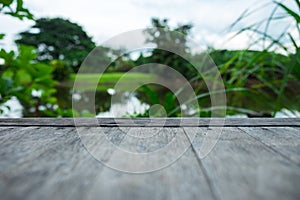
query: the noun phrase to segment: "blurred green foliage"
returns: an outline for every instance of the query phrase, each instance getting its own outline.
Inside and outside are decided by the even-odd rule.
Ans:
[[[56,91],[55,86],[58,83],[52,79],[52,72],[54,68],[50,66],[43,63],[37,62],[35,60],[37,53],[34,47],[26,46],[19,46],[18,52],[11,51],[7,52],[2,48],[0,52],[0,57],[4,60],[4,64],[1,65],[0,72],[0,77],[1,85],[0,89],[1,97],[0,104],[1,104],[8,100],[13,96],[17,97],[20,102],[24,108],[34,108],[32,109],[23,109],[27,112],[32,112],[30,113],[24,113],[24,115],[38,116],[42,116],[45,110],[47,112],[46,115],[56,115],[58,107],[56,104],[57,100],[53,95]]]
[[[80,65],[85,58],[92,49],[95,48],[95,44],[92,40],[92,38],[88,36],[81,26],[68,20],[60,18],[42,18],[35,21],[36,23],[27,31],[19,33],[20,38],[16,40],[16,44],[28,45],[36,47],[38,53],[37,60],[41,62],[48,63],[54,60],[63,60],[66,66],[71,68],[75,73],[79,70]],[[57,77],[57,79],[61,79],[63,77]]]
[[[55,80],[59,81],[68,80],[70,77],[73,71],[72,70],[65,62],[64,60],[51,60],[49,63],[49,65],[53,68],[53,72],[52,73]]]
[[[209,117],[213,109],[224,109],[211,107],[209,99],[210,95],[203,79],[192,65],[181,56],[197,60],[203,59],[203,54],[193,54],[187,43],[187,37],[191,34],[192,24],[179,24],[174,27],[170,27],[168,19],[153,18],[151,21],[152,29],[144,29],[148,40],[144,42],[155,44],[156,48],[140,54],[137,59],[132,59],[131,55],[122,49],[118,50],[101,47],[94,49],[96,45],[80,25],[61,18],[41,18],[27,31],[20,33],[17,40],[18,50],[12,51],[0,50],[0,106],[15,95],[24,108],[23,116],[50,116],[54,117],[73,116],[93,117],[88,110],[78,111],[72,110],[67,101],[71,102],[72,98],[70,88],[57,90],[58,87],[63,87],[66,83],[71,88],[75,76],[73,72],[77,72],[82,62],[91,50],[97,57],[87,63],[88,67],[84,75],[79,76],[85,84],[83,84],[85,90],[99,80],[98,76],[87,74],[98,70],[99,66],[110,65],[107,70],[110,74],[102,77],[101,81],[108,83],[117,82],[122,75],[136,66],[151,63],[158,63],[172,67],[184,76],[191,84],[195,91],[200,108],[197,112],[200,117]],[[299,47],[300,35],[300,0],[293,0],[297,10],[292,9],[283,2],[273,1],[265,6],[271,9],[271,15],[266,19],[259,19],[256,23],[240,28],[246,18],[256,13],[256,10],[247,9],[230,27],[230,31],[238,26],[235,36],[249,32],[256,36],[246,50],[209,49],[209,55],[217,65],[223,79],[226,88],[227,102],[227,115],[241,113],[256,117],[261,116],[273,116],[284,107],[290,110],[300,110],[300,98],[299,94],[300,80],[300,51]],[[181,108],[176,99],[176,95],[168,91],[161,93],[152,87],[144,86],[138,90],[145,96],[141,99],[151,105],[160,104],[165,110],[168,117],[181,117]],[[0,13],[20,19],[34,20],[33,16],[28,9],[24,8],[22,0],[0,0]],[[276,37],[270,31],[272,26],[276,26],[275,22],[288,19],[293,22]],[[132,74],[128,79],[129,85],[132,79],[138,80],[158,78],[139,74]],[[149,109],[145,114],[138,114],[131,117],[147,117],[151,114]],[[153,111],[154,116],[162,114],[162,110],[159,108]],[[158,75],[164,74],[164,78],[173,79],[166,73],[159,71]],[[105,90],[111,86],[104,84],[102,88],[98,86],[98,90]],[[262,45],[260,50],[251,50],[254,45]],[[65,102],[58,102],[58,96],[67,95],[59,98],[64,98]],[[104,96],[98,97],[98,101],[103,101]],[[291,34],[290,29],[295,30],[297,34]],[[0,33],[0,40],[4,38],[4,33]],[[157,70],[150,70],[145,73],[157,72]],[[178,92],[184,91],[185,85]],[[107,103],[100,102],[107,108]],[[165,49],[173,49],[174,53]],[[96,105],[99,110],[103,109]],[[213,91],[217,93],[222,91]],[[123,54],[119,57],[115,56]]]
[[[140,65],[148,63],[157,63],[172,67],[173,68],[182,74],[185,78],[190,79],[194,77],[197,73],[195,68],[188,62],[183,58],[190,54],[190,49],[187,44],[187,37],[190,32],[192,28],[192,24],[187,24],[179,25],[175,28],[171,28],[169,24],[168,19],[163,19],[153,18],[151,22],[153,27],[150,29],[146,29],[145,32],[147,39],[145,42],[155,44],[156,48],[151,52],[151,56],[144,57],[142,53],[135,63],[136,65]],[[163,72],[159,72],[159,74],[164,74],[168,77],[168,74]],[[171,48],[172,52],[170,50]]]
[[[150,105],[160,105],[163,107],[160,109],[154,109],[155,113],[150,113],[150,109],[149,109],[143,114],[138,114],[131,116],[134,117],[149,117],[150,115],[158,117],[177,117],[181,116],[179,112],[173,112],[179,105],[179,104],[176,98],[176,95],[171,92],[166,92],[163,96],[163,98],[160,98],[158,93],[153,89],[147,85],[143,85],[141,88],[141,92],[142,92],[146,95],[147,101]],[[165,116],[159,116],[162,114],[161,113],[165,114]],[[162,108],[164,111],[162,113]]]
[[[54,67],[37,61],[38,53],[35,47],[22,45],[19,45],[17,51],[7,51],[1,47],[0,52],[0,58],[2,63],[0,65],[0,105],[2,105],[14,96],[19,100],[23,107],[23,116],[72,116],[72,109],[61,109],[57,104],[57,98],[53,96],[56,92],[55,87],[57,83],[52,76],[53,71],[57,71],[59,67]],[[17,18],[21,20],[25,18],[33,20],[33,16],[28,9],[24,8],[22,0],[0,0],[0,12]],[[4,34],[0,34],[0,39],[4,39]]]
[[[250,16],[251,16],[261,9],[271,9],[271,15],[266,19],[260,20],[250,25],[239,29],[236,36],[247,32],[249,32],[256,35],[256,39],[252,40],[249,48],[258,44],[262,44],[263,51],[257,52],[256,55],[247,59],[247,66],[254,66],[251,70],[252,74],[261,76],[257,76],[261,82],[261,85],[267,86],[276,96],[276,105],[273,109],[273,117],[282,107],[283,103],[289,104],[289,99],[286,95],[286,91],[291,82],[294,81],[295,87],[299,87],[300,73],[300,50],[299,46],[300,36],[300,0],[293,0],[296,10],[296,11],[288,7],[285,1],[280,2],[276,1],[272,1],[270,4],[266,4],[265,6],[255,10],[245,10],[241,16],[232,24],[230,30],[231,30],[239,24],[241,24]],[[290,21],[285,28],[281,29],[280,33],[274,36],[270,30],[275,27],[278,21],[286,22],[287,20]],[[279,56],[266,64],[265,63],[266,58],[270,58],[275,50],[287,56]],[[276,80],[270,80],[269,73],[277,74]],[[296,34],[292,34],[290,30],[295,30]],[[256,67],[259,62],[263,64]],[[260,75],[265,73],[263,72],[266,71],[265,76]],[[274,67],[275,64],[278,67]]]
[[[267,6],[273,6],[274,10],[267,19],[256,23],[238,30],[237,35],[241,34],[247,31],[253,32],[259,36],[255,41],[250,41],[249,49],[241,50],[226,50],[209,49],[209,55],[218,67],[225,85],[226,89],[228,105],[227,104],[227,114],[243,113],[252,117],[269,116],[274,116],[279,111],[284,108],[291,110],[300,110],[299,103],[295,103],[296,99],[300,99],[300,95],[297,95],[300,82],[299,71],[300,73],[300,58],[299,43],[300,39],[299,16],[299,12],[293,10],[281,3],[275,2]],[[158,48],[151,51],[152,55],[147,57],[140,56],[136,63],[140,65],[146,62],[155,62],[165,64],[174,68],[182,74],[189,80],[199,95],[197,96],[200,106],[199,115],[208,118],[212,109],[219,109],[211,107],[209,100],[209,94],[201,77],[194,71],[192,66],[184,60],[169,52],[163,51],[159,48],[169,45],[182,50],[181,54],[187,54],[195,59],[198,56],[201,61],[201,55],[192,55],[185,43],[185,38],[189,33],[192,27],[190,24],[182,25],[177,28],[171,29],[167,20],[152,19],[152,24],[156,29],[147,32],[149,36],[148,42],[155,43]],[[289,32],[285,30],[276,39],[269,30],[271,25],[278,20],[287,18],[294,20],[290,25],[297,31],[298,35],[293,35]],[[169,116],[178,116],[180,109],[175,100],[167,103],[172,107],[176,107],[175,112],[168,109],[164,106]],[[261,51],[256,51],[250,50],[253,45],[261,43],[264,45]],[[249,14],[244,12],[233,25],[234,26],[243,21]],[[185,27],[183,31],[184,35],[180,37],[173,35],[173,31],[180,31],[180,27]],[[294,0],[299,11],[300,11],[300,5],[299,0]],[[274,13],[278,10],[282,11],[287,15],[280,13],[280,17]],[[181,45],[176,47],[176,38],[180,38],[179,40]],[[169,31],[166,35],[160,31],[164,29]],[[147,90],[144,95],[156,92]],[[263,22],[266,27],[261,27]],[[287,37],[291,42],[286,42]],[[156,103],[150,101],[150,105]],[[247,10],[246,12],[255,13]]]

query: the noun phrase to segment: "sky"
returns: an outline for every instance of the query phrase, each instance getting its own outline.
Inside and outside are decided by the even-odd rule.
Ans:
[[[87,33],[91,36],[98,46],[112,37],[121,33],[150,26],[150,21],[152,17],[167,18],[170,20],[170,24],[174,26],[179,23],[192,23],[194,26],[191,37],[197,42],[203,45],[211,45],[217,48],[239,49],[244,48],[248,45],[248,36],[242,35],[228,42],[228,38],[234,34],[234,30],[228,33],[228,28],[241,14],[246,9],[250,7],[254,9],[272,0],[105,0],[91,0],[87,1],[71,0],[24,0],[24,5],[33,13],[36,18],[45,17],[61,17],[66,18],[81,25]],[[6,36],[5,40],[0,42],[5,49],[9,49],[14,48],[14,43],[17,33],[28,29],[34,22],[27,20],[21,21],[8,16],[0,15],[0,32],[4,32]],[[266,9],[256,13],[239,25],[248,25],[260,19],[267,18],[271,10]],[[291,2],[293,0],[286,0]]]

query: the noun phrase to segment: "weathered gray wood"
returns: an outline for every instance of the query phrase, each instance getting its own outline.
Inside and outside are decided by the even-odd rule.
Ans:
[[[200,120],[200,125],[192,123],[198,120],[188,120],[184,122],[187,127],[171,127],[178,125],[178,119],[167,119],[168,127],[159,127],[159,121],[152,123],[153,127],[144,127],[150,120],[142,119],[135,119],[136,124],[133,128],[126,124],[128,119],[117,120],[115,124],[112,119],[99,119],[102,125],[112,127],[89,127],[89,119],[82,119],[80,127],[75,128],[73,119],[19,119],[0,120],[0,199],[132,199],[259,199],[299,199],[300,172],[299,161],[299,119],[280,120],[260,119],[252,119],[226,120],[223,132],[218,139],[220,127],[214,126],[210,127],[207,133],[208,119]],[[126,171],[137,172],[141,169],[148,171],[166,163],[172,164],[154,172],[135,174],[118,171],[111,168],[118,167]],[[201,155],[201,148],[207,148],[216,142],[216,145],[204,159]],[[125,156],[118,150],[146,155],[145,157]],[[165,148],[167,149],[154,158],[152,154]],[[187,147],[185,153],[181,156],[182,147]],[[174,159],[174,155],[179,155],[178,160]],[[191,138],[196,133],[196,139]]]
[[[84,148],[74,128],[48,128],[30,127],[13,133],[10,140],[4,143],[1,140],[0,156],[1,154],[0,175],[0,189],[1,199],[84,199],[89,189],[93,183],[94,178],[96,174],[101,172],[103,166],[90,155]]]
[[[18,131],[22,128],[24,127],[9,126],[5,126],[1,127],[0,125],[0,137],[2,136],[6,136],[7,134],[11,132]]]
[[[156,172],[137,175],[123,173],[103,166],[100,162],[95,160],[83,147],[77,134],[74,128],[26,127],[10,133],[10,140],[2,140],[0,152],[1,157],[0,174],[0,192],[3,199],[99,199],[99,197],[106,199],[135,199],[154,199],[199,199],[199,197],[205,197],[205,199],[214,199],[213,196],[199,167],[196,158],[190,149],[183,157],[184,158],[171,166]],[[162,144],[168,144],[176,134],[180,134],[188,142],[184,132],[179,130],[164,129],[159,132],[154,139],[151,139],[151,144],[147,141],[137,142],[136,138],[124,140],[125,134],[118,130],[118,128],[101,128],[108,137],[110,141],[117,145],[124,141],[121,147],[137,151],[154,151],[162,146]],[[107,159],[119,159],[125,165],[144,165],[144,163],[129,163],[117,154],[114,154],[114,149],[108,146],[102,146],[107,143],[101,141],[95,142],[91,136],[90,143],[95,143],[95,147],[102,150]],[[81,128],[79,133],[93,135],[93,133],[99,134],[99,128]],[[134,132],[145,134],[148,128],[135,128]],[[162,156],[161,161],[169,158]],[[173,147],[170,151],[179,151]]]
[[[300,131],[297,130],[289,127],[268,127],[262,128],[244,127],[239,128],[244,131],[266,145],[271,149],[281,155],[289,159],[294,162],[300,166]]]
[[[224,119],[220,118],[212,118],[214,119],[206,118],[166,118],[154,118],[150,119],[146,118],[138,118],[134,119],[118,118],[112,119],[114,118],[75,118],[76,122],[76,126],[80,126],[91,127],[95,126],[110,127],[144,127],[142,126],[157,127],[155,126],[161,127],[162,125],[166,127],[206,127],[210,126],[215,127],[221,126],[230,127],[270,127],[268,126],[275,127],[277,126],[282,127],[288,126],[291,127],[300,127],[300,118],[285,118],[281,119],[271,118],[251,118],[247,119],[239,118],[228,118]],[[39,126],[62,127],[75,127],[74,118],[31,118],[9,119],[4,119],[0,118],[0,126]],[[161,121],[165,121],[164,125]],[[224,120],[224,124],[221,122]]]
[[[91,189],[89,195],[89,199],[150,199],[196,199],[215,199],[214,196],[207,183],[204,175],[199,166],[196,158],[190,148],[188,148],[185,154],[178,160],[173,163],[170,162],[172,165],[151,173],[133,174],[123,173],[106,167],[101,174],[97,177],[97,181]],[[178,143],[171,147],[167,147],[169,152],[179,151],[175,147],[181,148],[183,143],[188,143],[188,139],[184,133],[180,128],[174,128],[172,129],[164,129],[158,132],[155,138],[139,138],[133,138],[127,135],[121,142],[120,147],[124,150],[142,153],[156,151],[168,144],[176,137],[179,137]],[[117,162],[124,166],[124,170],[131,169],[145,169],[151,170],[151,167],[164,162],[170,158],[167,156],[161,155],[153,160],[157,163],[152,164],[147,162],[147,159],[151,159],[151,156],[146,156],[145,159],[132,157],[124,159],[123,154],[115,151],[112,155],[110,159],[113,162]],[[149,128],[134,128],[133,132],[139,134],[150,130]],[[146,165],[151,165],[149,169]],[[116,130],[113,129],[110,131],[114,132]]]
[[[259,141],[237,128],[229,127],[225,127],[222,134],[215,147],[208,156],[201,160],[203,170],[209,178],[214,191],[219,199],[231,200],[236,199],[299,199],[300,195],[299,185],[300,183],[300,167],[273,151]],[[201,158],[200,149],[204,138],[214,140],[216,134],[212,132],[223,131],[216,127],[208,134],[202,135],[207,132],[207,128],[196,128],[188,130],[198,133],[193,143],[193,147],[199,158]],[[252,128],[254,132],[257,129]]]

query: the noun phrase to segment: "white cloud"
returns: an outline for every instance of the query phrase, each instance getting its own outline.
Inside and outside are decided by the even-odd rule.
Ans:
[[[272,0],[250,0],[246,1],[236,0],[177,0],[153,0],[149,1],[143,0],[109,0],[111,1],[97,0],[82,1],[76,0],[29,0],[24,3],[34,14],[37,18],[42,17],[55,17],[60,16],[82,25],[89,35],[93,36],[94,40],[99,44],[120,33],[149,26],[151,17],[169,18],[172,25],[179,23],[185,23],[192,22],[194,25],[192,36],[199,42],[210,43],[213,42],[218,45],[227,39],[229,33],[223,34],[225,29],[248,7],[265,2],[269,2]],[[28,28],[33,22],[22,22],[7,16],[0,16],[0,27],[7,35],[5,42],[5,48],[12,47],[15,34]],[[243,22],[248,24],[268,16],[269,11],[263,11],[257,13],[254,17],[247,19]],[[235,42],[233,42],[231,48],[243,48],[245,44],[246,36],[242,36]]]

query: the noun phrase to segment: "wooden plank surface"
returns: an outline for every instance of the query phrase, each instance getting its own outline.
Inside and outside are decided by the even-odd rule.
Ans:
[[[103,124],[112,123],[113,127],[88,127],[88,121],[84,120],[84,125],[75,128],[72,119],[51,120],[43,119],[35,119],[19,120],[7,119],[0,121],[0,191],[1,199],[123,199],[211,199],[215,200],[248,199],[300,199],[300,169],[299,159],[300,151],[300,135],[299,120],[283,120],[281,125],[280,120],[260,119],[227,120],[224,128],[216,126],[208,128],[202,120],[203,125],[193,125],[191,120],[186,122],[187,127],[176,127],[177,121],[168,120],[170,127],[161,127],[157,126],[143,127],[149,121],[142,119],[136,119],[142,126],[119,126],[108,118]],[[207,156],[203,156],[203,149],[216,143]],[[53,122],[57,122],[57,126],[52,126]],[[62,122],[67,123],[65,128]]]
[[[252,127],[241,127],[240,129],[267,146],[268,148],[277,153],[281,155],[291,161],[300,166],[300,130],[298,129],[293,128],[289,127],[275,127],[277,128],[272,127],[258,128],[253,129]]]
[[[60,118],[26,118],[10,119],[0,118],[0,126],[39,126],[62,127],[74,127],[75,125],[74,119],[76,122],[76,126],[91,127],[96,127],[100,126],[105,127],[144,127],[142,126],[151,127],[159,127],[163,126],[168,127],[206,127],[211,126],[216,127],[220,126],[231,127],[274,127],[300,127],[300,118],[281,118],[283,119],[275,118],[246,118],[248,119],[240,118],[197,118],[151,118],[153,119],[145,118],[137,118],[133,119],[123,118]]]
[[[117,171],[107,167],[97,176],[96,181],[88,196],[91,199],[150,199],[199,199],[199,197],[206,199],[214,199],[214,195],[206,181],[204,174],[199,167],[197,159],[189,147],[184,155],[177,162],[169,162],[170,157],[162,155],[153,159],[149,156],[142,158],[131,157],[124,158],[122,153],[114,151],[110,159],[113,162],[118,162],[122,166],[124,171],[131,169],[138,171],[146,167],[146,170],[151,170],[147,166],[154,167],[153,169],[163,163],[169,163],[170,165],[154,172],[147,173],[131,174]],[[119,146],[124,150],[141,153],[150,152],[154,152],[168,144],[173,140],[176,134],[179,139],[177,144],[173,145],[168,150],[172,152],[178,151],[182,144],[188,142],[188,139],[183,131],[179,128],[159,130],[157,135],[149,140],[142,138],[133,138],[129,136],[124,138]],[[139,135],[147,132],[149,128],[133,128],[133,132]],[[111,129],[110,132],[120,131],[121,130]],[[152,164],[147,161],[153,162]]]
[[[229,200],[238,199],[299,199],[300,195],[299,185],[300,183],[300,168],[290,160],[273,151],[261,142],[250,136],[238,128],[226,127],[222,130],[219,128],[214,128],[209,134],[203,135],[206,128],[193,128],[197,134],[192,144],[198,157],[201,158],[201,144],[205,137],[215,141],[214,132],[223,132],[214,148],[209,155],[201,159],[203,169],[209,178],[215,192],[219,199],[227,199]],[[295,152],[299,151],[299,146],[293,146]],[[254,128],[248,131],[253,132],[258,131]],[[282,140],[279,136],[278,140]]]

